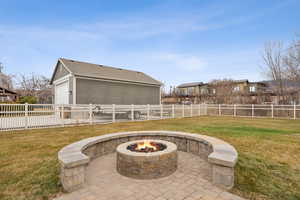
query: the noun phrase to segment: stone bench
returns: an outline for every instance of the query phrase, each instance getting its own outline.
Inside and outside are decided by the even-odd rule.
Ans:
[[[188,152],[197,155],[208,162],[210,165],[210,180],[216,185],[225,189],[231,189],[234,184],[234,167],[238,158],[238,154],[234,147],[227,143],[219,139],[213,137],[202,135],[182,132],[166,131],[136,131],[134,132],[129,132],[115,133],[84,139],[66,146],[58,152],[58,157],[61,167],[60,179],[65,191],[70,192],[78,189],[85,184],[85,172],[86,168],[91,161],[96,158],[107,154],[114,153],[118,145],[129,141],[145,139],[157,139],[164,140],[175,143],[179,151]]]

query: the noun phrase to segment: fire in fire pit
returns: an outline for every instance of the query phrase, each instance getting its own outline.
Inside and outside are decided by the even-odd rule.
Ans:
[[[165,149],[166,149],[166,145],[164,145],[164,144],[151,141],[145,140],[145,141],[137,143],[132,144],[127,147],[128,150],[135,152],[141,152],[145,153],[161,151]]]
[[[176,144],[167,141],[154,139],[146,139],[144,140],[138,140],[126,142],[119,145],[116,150],[117,154],[117,171],[122,175],[133,178],[140,179],[149,179],[165,177],[171,174],[176,171],[177,167],[177,148]]]

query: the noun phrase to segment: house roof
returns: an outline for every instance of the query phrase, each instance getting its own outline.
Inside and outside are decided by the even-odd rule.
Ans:
[[[202,82],[194,82],[190,83],[187,83],[181,84],[176,87],[181,88],[191,87],[204,85],[204,83]]]
[[[245,83],[249,82],[248,79],[243,79],[239,80],[232,80],[233,83]]]
[[[300,81],[284,80],[282,81],[285,86],[290,87],[295,87],[300,88]],[[265,80],[267,81],[262,81],[262,83],[266,84],[271,87],[275,87],[279,85],[280,83],[279,81],[269,80]]]
[[[13,91],[6,88],[0,86],[0,95],[7,94],[17,95],[17,93]]]
[[[155,85],[162,85],[162,83],[158,81],[146,74],[145,73],[136,71],[118,68],[107,66],[89,63],[62,58],[60,58],[58,62],[60,62],[65,66],[68,71],[74,75],[79,76],[85,77],[96,78],[111,80],[116,80],[130,82],[141,83]],[[55,71],[54,73],[51,80],[51,84],[52,84]]]

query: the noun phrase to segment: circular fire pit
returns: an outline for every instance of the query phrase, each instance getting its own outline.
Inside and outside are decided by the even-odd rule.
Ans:
[[[121,174],[128,177],[139,179],[151,179],[165,177],[171,174],[176,171],[177,167],[177,146],[173,143],[165,141],[159,140],[138,140],[136,141],[132,141],[125,143],[119,145],[116,150],[117,152],[117,171]]]

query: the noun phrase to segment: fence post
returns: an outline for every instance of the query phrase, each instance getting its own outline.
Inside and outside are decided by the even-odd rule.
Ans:
[[[150,106],[151,105],[147,104],[147,120],[150,120]]]
[[[221,116],[221,104],[219,104],[219,116]]]
[[[254,116],[254,104],[252,104],[252,119]]]
[[[116,104],[112,104],[112,122],[114,123],[116,118],[115,105]]]
[[[294,120],[296,120],[296,103],[294,103]]]
[[[208,115],[208,105],[209,104],[205,103],[205,115]]]
[[[25,129],[28,129],[28,103],[25,103]]]
[[[236,104],[234,104],[234,116],[235,118],[237,113],[236,110]]]
[[[190,109],[190,114],[192,118],[193,116],[193,104],[191,104]]]
[[[134,104],[132,104],[131,107],[131,120],[134,121]]]
[[[93,123],[92,118],[92,104],[89,104],[89,123],[92,124]]]
[[[182,116],[184,119],[185,115],[184,108],[184,104],[182,104]]]
[[[173,103],[172,106],[172,118],[175,118],[175,107]]]
[[[163,119],[163,104],[160,104],[160,119]]]
[[[271,104],[271,117],[274,118],[274,106],[275,105]]]
[[[200,102],[198,107],[199,111],[198,109],[198,115],[201,116],[201,105]]]

